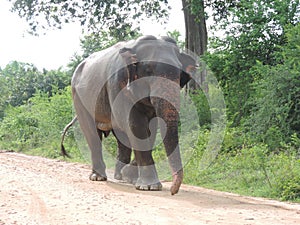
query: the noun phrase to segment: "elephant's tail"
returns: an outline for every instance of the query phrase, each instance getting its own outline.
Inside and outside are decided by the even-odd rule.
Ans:
[[[68,123],[64,129],[62,136],[61,143],[61,152],[62,156],[70,158],[69,154],[67,153],[63,144],[65,136],[69,128],[74,125],[74,124],[77,120],[77,115],[75,115],[75,116],[70,123]]]

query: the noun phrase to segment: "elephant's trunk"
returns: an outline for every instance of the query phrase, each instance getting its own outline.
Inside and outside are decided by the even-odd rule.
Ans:
[[[165,136],[163,141],[167,154],[170,166],[172,171],[173,181],[172,185],[171,190],[170,189],[172,195],[176,194],[178,192],[183,179],[183,168],[180,153],[178,138],[178,119],[174,120],[173,119],[175,118],[169,118],[172,117],[173,112],[167,112],[167,115],[162,117],[166,124],[166,131]]]
[[[159,96],[164,96],[162,97],[151,97],[152,103],[156,110],[157,117],[162,118],[160,126],[161,134],[164,135],[163,141],[166,151],[168,158],[169,164],[171,168],[173,177],[173,181],[172,186],[170,191],[172,195],[178,193],[181,184],[183,179],[183,169],[182,164],[179,147],[178,127],[179,117],[180,96],[179,95],[179,84],[174,88],[170,87],[166,89],[161,87]]]

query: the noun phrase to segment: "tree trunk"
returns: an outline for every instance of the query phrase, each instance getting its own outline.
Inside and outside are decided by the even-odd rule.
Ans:
[[[185,27],[186,33],[185,42],[186,48],[193,52],[199,56],[202,56],[207,50],[207,38],[208,40],[204,8],[204,0],[200,0],[200,5],[201,3],[200,9],[198,13],[192,13],[191,10],[191,4],[189,0],[182,0],[183,9],[185,22]],[[200,83],[200,85],[204,85],[205,80],[206,76],[206,71],[203,71],[200,75],[198,82],[192,81],[189,82],[189,88],[194,89],[198,89],[199,87],[198,83]]]

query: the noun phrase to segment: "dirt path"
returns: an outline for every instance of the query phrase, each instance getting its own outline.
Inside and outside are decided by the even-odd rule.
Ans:
[[[22,224],[81,224],[190,224],[234,224],[243,225],[257,224],[270,225],[282,224],[293,225],[300,224],[300,205],[284,203],[256,198],[244,197],[228,193],[219,192],[191,186],[183,185],[178,195],[171,196],[169,192],[170,183],[163,183],[164,187],[162,192],[146,192],[136,191],[132,185],[116,183],[111,180],[107,182],[92,182],[87,179],[90,171],[89,166],[80,164],[59,161],[13,153],[0,153],[0,225]]]

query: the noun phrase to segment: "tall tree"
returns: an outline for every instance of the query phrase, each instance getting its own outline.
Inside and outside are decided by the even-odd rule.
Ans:
[[[206,18],[204,8],[205,10],[204,0],[182,0],[182,3],[184,15],[186,36],[185,38],[186,48],[198,55],[203,55],[207,50],[208,37],[207,33]],[[206,71],[202,71],[199,83],[203,84],[205,80]],[[190,88],[194,89],[198,88],[197,83],[193,82],[189,83]]]
[[[205,10],[204,0],[196,0],[192,1],[188,0],[182,0],[182,4],[183,8],[185,22],[186,40],[186,48],[192,51],[198,55],[202,55],[206,52],[207,48],[208,39],[205,14],[204,8]]]

